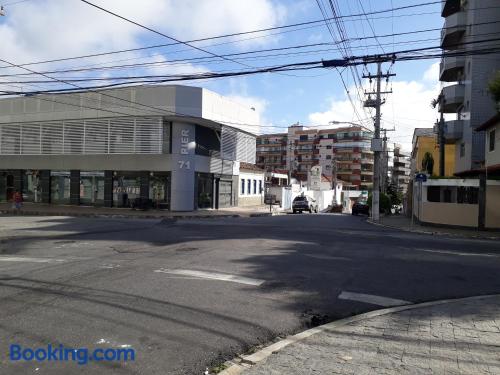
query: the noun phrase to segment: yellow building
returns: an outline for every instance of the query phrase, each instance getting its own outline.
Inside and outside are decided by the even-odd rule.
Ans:
[[[422,162],[424,155],[428,152],[433,156],[434,162],[432,175],[439,175],[439,169],[440,165],[439,158],[439,147],[437,143],[437,138],[432,128],[416,128],[414,131],[412,143],[411,166],[412,173],[420,172],[423,171]],[[453,176],[455,171],[455,144],[445,144],[445,176]]]

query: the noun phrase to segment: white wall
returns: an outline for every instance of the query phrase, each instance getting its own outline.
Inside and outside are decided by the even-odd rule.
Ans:
[[[264,194],[264,172],[260,173],[256,172],[255,173],[247,171],[241,171],[240,169],[238,188],[238,197],[254,197],[258,196],[259,197]],[[248,192],[248,180],[251,180],[251,193]],[[245,181],[245,187],[243,195],[242,193],[242,182],[243,178]],[[256,181],[256,189],[254,194],[254,181]],[[262,191],[258,188],[261,187]]]

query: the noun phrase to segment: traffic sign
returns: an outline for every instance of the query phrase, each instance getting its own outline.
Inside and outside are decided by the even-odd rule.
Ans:
[[[415,180],[417,181],[426,182],[427,180],[427,175],[423,173],[418,173],[417,175],[416,173]]]

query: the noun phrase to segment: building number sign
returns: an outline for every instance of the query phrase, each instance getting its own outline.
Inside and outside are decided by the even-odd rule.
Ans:
[[[189,129],[185,129],[181,130],[181,144],[180,151],[181,155],[188,155],[189,135]],[[179,165],[179,169],[190,169],[190,161],[180,160],[178,161]]]

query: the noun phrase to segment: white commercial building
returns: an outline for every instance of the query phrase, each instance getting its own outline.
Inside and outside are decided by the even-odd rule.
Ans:
[[[200,208],[217,208],[237,205],[239,161],[255,164],[255,137],[251,132],[252,126],[258,125],[258,116],[254,110],[233,102],[222,96],[202,88],[173,85],[158,86],[139,86],[93,91],[13,97],[0,100],[0,200],[8,200],[15,190],[22,191],[26,201],[59,204],[72,204],[99,205],[109,207],[129,207],[134,206],[163,208],[178,211],[188,211]]]

